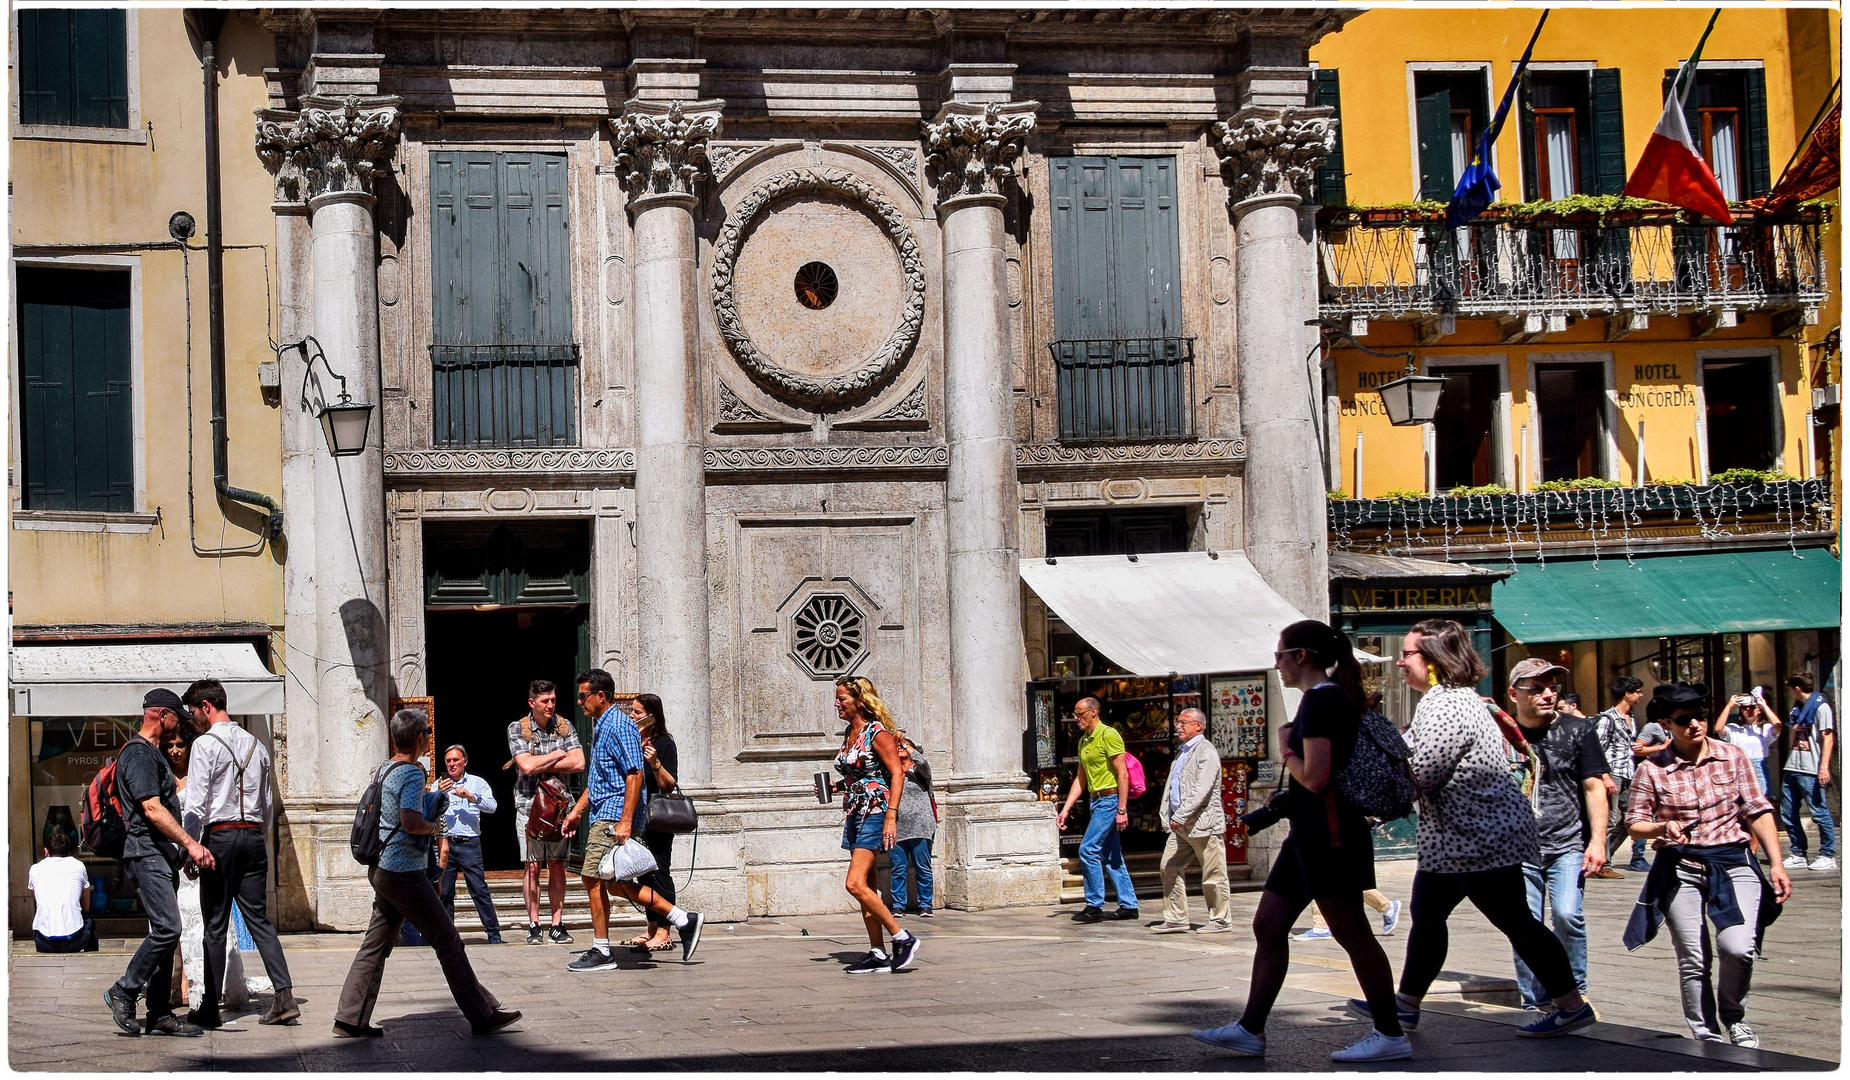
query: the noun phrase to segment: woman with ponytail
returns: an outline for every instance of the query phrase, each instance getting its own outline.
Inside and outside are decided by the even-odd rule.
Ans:
[[[1505,747],[1514,743],[1475,690],[1488,671],[1464,627],[1452,620],[1434,619],[1416,624],[1404,639],[1398,664],[1409,686],[1423,693],[1406,736],[1412,754],[1410,765],[1419,795],[1417,826],[1418,863],[1411,894],[1412,923],[1396,1006],[1401,1026],[1410,1031],[1418,1025],[1422,999],[1441,970],[1448,950],[1447,919],[1466,898],[1507,938],[1553,1000],[1555,1010],[1519,1030],[1526,1037],[1556,1036],[1593,1023],[1597,1015],[1579,992],[1565,947],[1530,910],[1521,863],[1538,858],[1537,819],[1506,764]],[[1383,1006],[1372,1000],[1350,1002],[1355,1012],[1379,1016]]]
[[[851,975],[903,970],[914,962],[921,944],[919,937],[900,928],[873,879],[877,852],[890,851],[896,846],[900,807],[907,780],[902,736],[870,680],[857,676],[843,676],[836,681],[835,704],[839,718],[847,725],[842,748],[833,762],[842,779],[835,787],[844,793],[845,820],[842,847],[852,854],[845,886],[860,906],[871,950],[844,970]],[[891,935],[892,953],[888,955],[886,935]]]
[[[1277,855],[1253,920],[1256,948],[1248,1002],[1240,1021],[1193,1034],[1197,1039],[1250,1056],[1264,1056],[1264,1025],[1288,972],[1290,929],[1305,908],[1315,902],[1336,941],[1344,948],[1368,1002],[1376,1008],[1375,1031],[1330,1056],[1338,1062],[1390,1061],[1411,1057],[1411,1047],[1394,1009],[1392,971],[1364,910],[1363,893],[1375,886],[1370,822],[1338,791],[1337,780],[1352,755],[1360,727],[1364,697],[1360,670],[1348,637],[1325,623],[1306,619],[1284,628],[1274,659],[1284,685],[1304,692],[1294,720],[1279,731],[1289,782],[1286,813],[1291,828]]]

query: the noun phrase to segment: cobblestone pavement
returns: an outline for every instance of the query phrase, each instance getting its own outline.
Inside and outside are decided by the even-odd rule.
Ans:
[[[1244,999],[1252,952],[1249,934],[1152,936],[1140,921],[1074,925],[1067,909],[1047,907],[907,920],[926,939],[918,969],[894,976],[847,977],[840,968],[866,948],[857,916],[831,915],[712,925],[694,962],[626,960],[621,971],[567,973],[568,947],[472,946],[469,953],[489,988],[527,1018],[500,1037],[471,1039],[428,949],[400,949],[390,961],[376,1019],[388,1032],[379,1040],[336,1040],[330,1035],[332,1010],[358,937],[334,933],[285,937],[305,1016],[298,1027],[260,1027],[253,1010],[203,1039],[127,1038],[114,1030],[101,996],[123,967],[132,942],[108,942],[104,953],[41,957],[15,941],[10,967],[9,1062],[19,1071],[414,1069],[419,1072],[578,1070],[938,1070],[1236,1071],[1331,1069],[1328,1053],[1365,1033],[1340,1007],[1357,989],[1339,949],[1329,942],[1293,943],[1293,972],[1268,1028],[1269,1056],[1262,1061],[1222,1055],[1186,1037],[1186,1030],[1232,1020]],[[1616,942],[1640,881],[1590,882],[1591,995],[1606,1021],[1567,1039],[1526,1041],[1513,1033],[1526,1014],[1488,1002],[1512,1000],[1508,946],[1468,905],[1454,918],[1449,965],[1415,1040],[1411,1070],[1724,1071],[1825,1068],[1840,1059],[1841,925],[1838,875],[1800,873],[1796,897],[1767,939],[1768,961],[1758,973],[1749,1013],[1766,1051],[1697,1044],[1687,1038],[1676,1006],[1673,958],[1663,937],[1629,956]],[[1404,899],[1413,865],[1383,864],[1383,890]],[[1250,919],[1257,893],[1235,897],[1237,921]],[[1384,944],[1398,970],[1405,929]]]

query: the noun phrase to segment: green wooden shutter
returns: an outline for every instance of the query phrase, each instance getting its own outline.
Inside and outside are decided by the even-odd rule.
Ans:
[[[18,310],[21,358],[22,441],[25,509],[122,512],[134,510],[132,389],[130,379],[129,273],[22,268],[18,272]]]
[[[1625,150],[1620,69],[1596,69],[1592,77],[1591,123],[1594,152],[1594,168],[1590,175],[1593,195],[1621,195],[1628,176],[1628,167]]]
[[[1420,171],[1420,198],[1424,200],[1449,201],[1456,186],[1456,178],[1453,173],[1450,133],[1451,98],[1448,88],[1443,88],[1419,95],[1416,101],[1417,140]]]
[[[21,124],[125,128],[129,125],[128,103],[126,11],[121,9],[40,9],[19,11],[17,71],[19,80]]]
[[[1341,111],[1339,73],[1336,69],[1318,69],[1315,73],[1316,105],[1334,109],[1334,116],[1338,121],[1334,149],[1319,168],[1316,189],[1317,202],[1323,206],[1347,206],[1346,185],[1346,171],[1343,151],[1344,133],[1341,123]]]
[[[1744,150],[1747,183],[1744,198],[1755,198],[1766,194],[1771,190],[1770,155],[1768,129],[1765,73],[1762,68],[1752,68],[1744,72],[1746,135]]]
[[[1521,178],[1523,197],[1526,201],[1535,201],[1544,198],[1539,185],[1538,145],[1539,135],[1530,81],[1526,74],[1519,83],[1517,104],[1520,136],[1519,158],[1521,165]]]
[[[1577,184],[1575,194],[1594,194],[1597,163],[1596,141],[1592,119],[1592,82],[1590,77],[1584,82],[1576,81],[1574,95],[1576,126]]]
[[[68,124],[70,75],[69,68],[69,12],[52,9],[27,9],[18,11],[18,73],[21,123],[29,125]]]
[[[1117,319],[1111,338],[1141,338],[1179,336],[1181,332],[1180,300],[1179,233],[1176,222],[1175,158],[1113,158],[1109,175],[1115,182],[1111,219],[1114,227],[1112,271]]]

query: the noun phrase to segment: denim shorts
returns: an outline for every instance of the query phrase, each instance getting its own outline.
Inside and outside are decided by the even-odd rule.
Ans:
[[[865,849],[877,852],[883,850],[882,835],[886,817],[885,811],[855,815],[848,815],[845,820],[841,848],[845,850]]]

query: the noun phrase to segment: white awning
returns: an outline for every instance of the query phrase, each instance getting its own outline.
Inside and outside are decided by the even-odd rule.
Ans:
[[[230,715],[272,715],[284,712],[284,678],[265,669],[254,646],[247,644],[202,644],[88,645],[14,645],[10,657],[10,686],[15,716],[140,716],[144,694],[159,686],[181,694],[195,679],[217,678],[225,687]]]
[[[1306,617],[1270,588],[1242,553],[1225,551],[1147,554],[1132,562],[1125,556],[1095,556],[1021,560],[1021,577],[1074,632],[1114,663],[1139,676],[1254,671],[1272,669],[1280,630]]]

